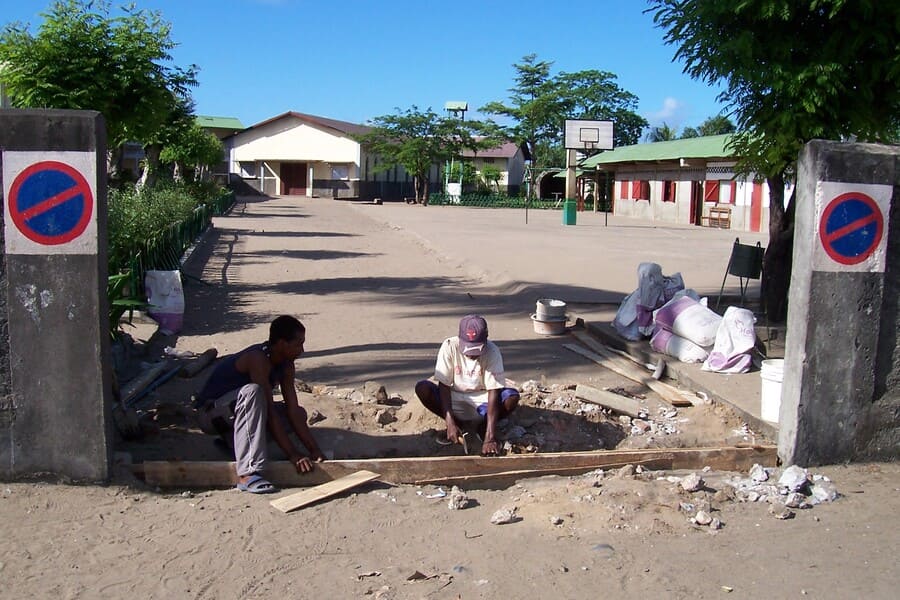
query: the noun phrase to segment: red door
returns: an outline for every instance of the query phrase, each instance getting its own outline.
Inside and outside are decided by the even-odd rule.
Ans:
[[[750,231],[755,232],[760,232],[762,210],[762,183],[753,183],[751,198]]]
[[[286,195],[305,195],[307,187],[307,163],[281,163],[280,167],[281,183],[281,194]]]

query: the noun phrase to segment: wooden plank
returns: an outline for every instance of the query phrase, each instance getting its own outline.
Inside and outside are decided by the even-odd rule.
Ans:
[[[312,503],[319,501],[378,478],[379,474],[365,470],[361,470],[329,482],[321,484],[294,494],[270,501],[271,506],[283,512],[287,513]]]
[[[673,469],[698,469],[708,466],[722,470],[748,471],[755,462],[767,466],[776,466],[776,446],[697,448],[626,450],[515,455],[496,457],[466,456],[339,460],[316,463],[312,473],[298,474],[290,461],[269,462],[264,472],[267,479],[279,487],[307,487],[334,480],[360,470],[368,470],[382,474],[379,480],[397,484],[450,481],[458,477],[483,475],[486,483],[492,476],[511,471],[543,471],[582,468],[593,469],[647,460],[670,460]],[[170,461],[147,461],[132,468],[136,474],[142,474],[148,484],[165,488],[228,487],[237,484],[235,464],[231,462],[198,461],[194,462]]]
[[[633,399],[624,397],[614,393],[604,390],[583,384],[577,384],[575,392],[576,397],[582,400],[608,408],[616,412],[638,419],[641,409],[640,403]]]
[[[573,344],[563,344],[563,347],[573,352],[577,353],[618,374],[641,384],[655,392],[666,402],[676,407],[693,406],[693,402],[684,395],[677,388],[654,379],[647,373],[640,371],[623,359],[619,359],[613,356],[605,356]]]

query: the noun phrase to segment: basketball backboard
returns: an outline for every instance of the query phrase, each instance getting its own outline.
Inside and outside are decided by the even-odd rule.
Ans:
[[[613,150],[613,121],[607,121],[568,119],[565,122],[565,148],[588,152],[596,150]]]

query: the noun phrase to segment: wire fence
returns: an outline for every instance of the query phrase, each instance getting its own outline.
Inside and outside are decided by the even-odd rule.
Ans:
[[[198,206],[188,218],[173,224],[158,236],[147,242],[141,250],[131,258],[129,271],[130,277],[130,287],[133,293],[143,296],[145,275],[147,270],[173,270],[180,269],[184,254],[211,222],[213,216],[224,214],[235,202],[235,193],[231,191],[219,197],[211,203]]]
[[[524,197],[518,196],[512,197],[500,194],[464,194],[460,196],[453,196],[441,193],[430,195],[428,204],[433,205],[464,206],[469,207],[494,208],[523,208],[538,209],[559,210],[563,209],[563,200],[547,199],[533,199],[529,201]]]

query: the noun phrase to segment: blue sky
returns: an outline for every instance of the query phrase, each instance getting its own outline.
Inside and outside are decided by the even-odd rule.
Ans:
[[[197,114],[238,117],[245,127],[290,110],[359,123],[412,106],[441,110],[448,99],[469,102],[469,117],[478,117],[477,108],[492,100],[507,101],[514,74],[512,65],[531,52],[553,63],[552,73],[596,69],[616,73],[619,85],[639,97],[638,112],[653,125],[665,123],[677,129],[694,126],[725,108],[715,100],[719,90],[682,74],[682,65],[673,62],[674,48],[663,44],[663,31],[654,27],[643,0],[480,1],[380,0],[136,0],[137,7],[158,10],[172,25],[172,37],[179,45],[173,56],[177,65],[199,65],[199,86],[193,91]],[[50,0],[1,0],[0,23],[27,21],[34,33]]]

